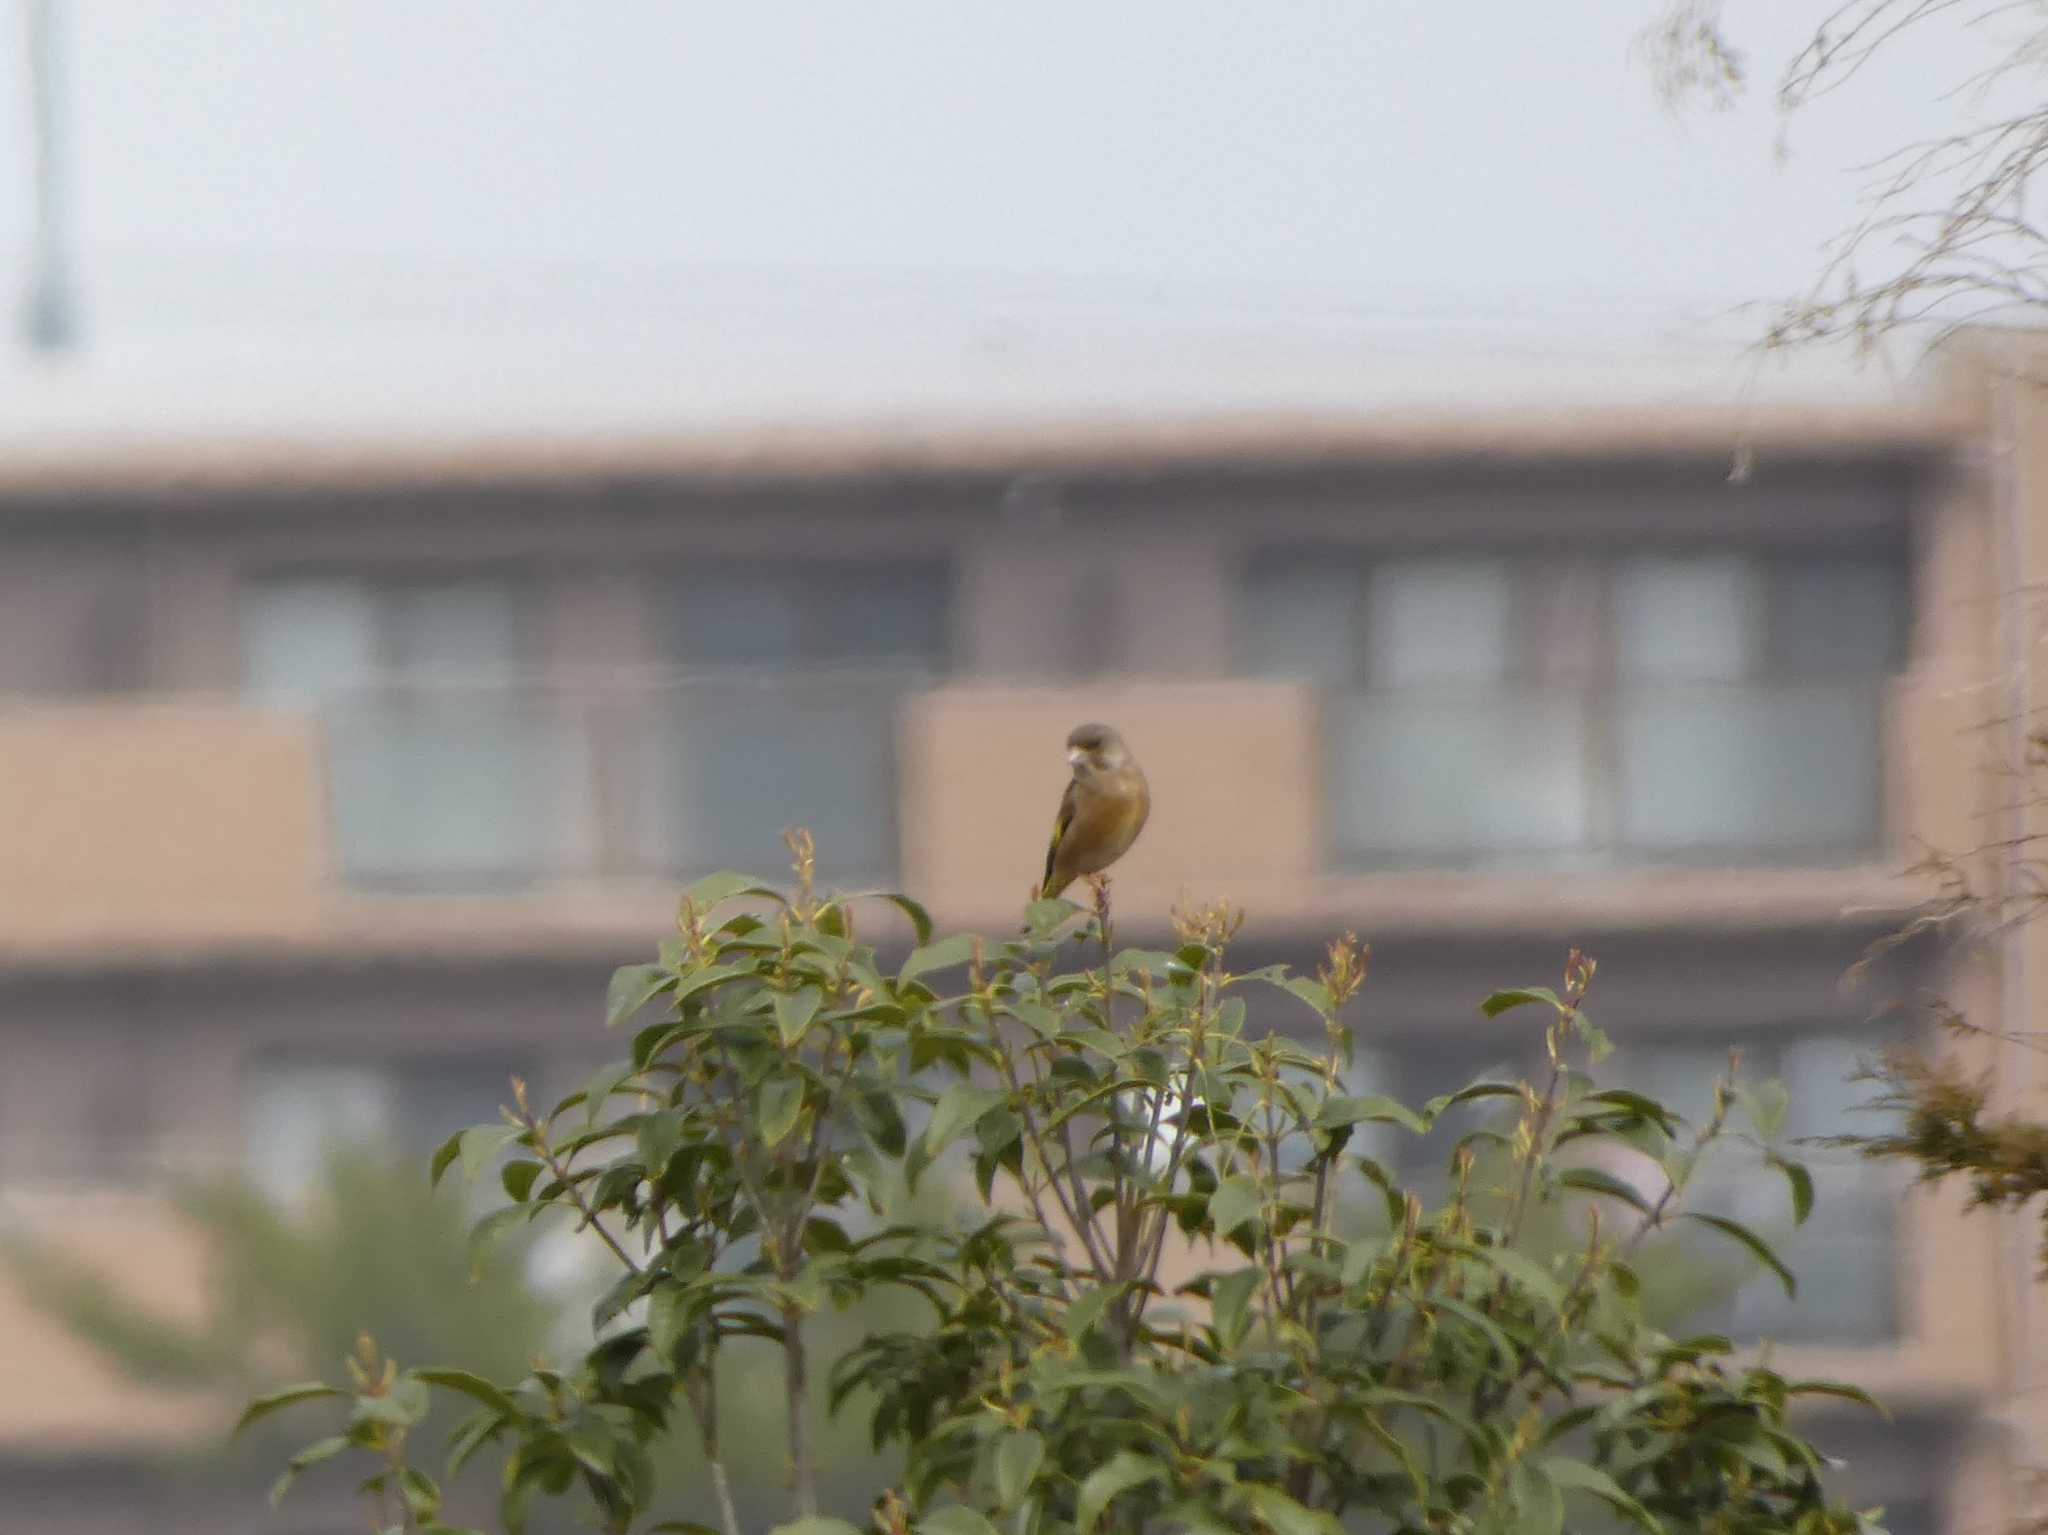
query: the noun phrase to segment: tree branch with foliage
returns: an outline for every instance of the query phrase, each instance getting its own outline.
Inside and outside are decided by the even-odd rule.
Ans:
[[[1929,95],[1951,107],[1959,120],[1952,131],[1887,147],[1865,164],[1860,213],[1821,253],[1819,270],[1807,290],[1775,306],[1761,340],[1767,350],[1846,338],[1864,353],[1905,332],[1941,337],[1965,324],[2008,318],[2035,318],[2048,298],[2048,237],[2029,209],[2036,178],[2048,160],[2048,95],[2042,92],[2040,67],[2048,60],[2048,19],[2038,5],[2007,0],[1851,0],[1825,10],[1801,48],[1776,71],[1775,100],[1787,134],[1794,116],[1852,83],[1877,57],[1911,48],[1916,34],[1934,26],[2013,29],[2010,43],[1989,67],[1962,78],[1929,81]],[[1667,0],[1638,44],[1668,101],[1729,107],[1750,89],[1747,53],[1730,36],[1720,0]]]

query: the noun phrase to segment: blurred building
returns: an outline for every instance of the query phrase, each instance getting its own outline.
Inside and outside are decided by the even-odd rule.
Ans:
[[[575,1080],[603,1055],[602,980],[668,929],[679,879],[723,865],[779,874],[785,823],[809,825],[834,883],[903,885],[952,922],[1001,928],[1034,882],[1072,724],[1096,716],[1120,725],[1153,777],[1157,814],[1115,884],[1123,933],[1158,932],[1176,899],[1226,896],[1249,909],[1246,949],[1310,964],[1325,937],[1352,928],[1375,945],[1360,1073],[1410,1097],[1448,1090],[1527,1043],[1474,1006],[1493,987],[1553,980],[1571,943],[1601,959],[1597,1008],[1626,1072],[1696,1110],[1731,1047],[1790,1086],[1795,1136],[1841,1129],[1856,1055],[1901,1026],[1841,976],[1922,894],[1895,874],[1918,844],[1981,842],[2000,788],[1981,767],[2024,575],[2048,573],[2048,464],[2048,412],[1964,364],[1954,395],[1924,410],[1394,417],[971,432],[822,432],[563,447],[511,442],[428,450],[163,450],[0,465],[0,1175],[7,1217],[104,1253],[151,1303],[178,1308],[200,1281],[151,1190],[178,1173],[238,1168],[288,1196],[336,1136],[428,1145],[494,1112],[509,1072]],[[2025,1267],[1996,1223],[1823,1155],[1819,1213],[1784,1245],[1805,1283],[1798,1306],[1753,1281],[1716,1303],[1721,1326],[1777,1336],[1789,1372],[1853,1377],[1891,1404],[1895,1425],[1830,1420],[1824,1435],[1903,1535],[1994,1521],[2024,1453],[2004,1415],[2036,1371]],[[250,1507],[174,1509],[150,1469],[152,1452],[219,1429],[218,1407],[125,1383],[0,1291],[0,1501],[50,1532],[317,1527]],[[1885,977],[1992,1009],[2024,1003],[2028,979],[1909,952]],[[1784,1225],[1782,1190],[1741,1184],[1724,1192],[1764,1229]]]

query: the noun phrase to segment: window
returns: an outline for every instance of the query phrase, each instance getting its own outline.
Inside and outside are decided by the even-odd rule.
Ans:
[[[1761,1176],[1755,1149],[1727,1144],[1700,1169],[1688,1193],[1689,1208],[1738,1219],[1771,1243],[1800,1281],[1797,1298],[1787,1296],[1776,1277],[1755,1268],[1734,1245],[1705,1235],[1685,1240],[1712,1280],[1710,1297],[1687,1325],[1724,1330],[1747,1340],[1766,1336],[1799,1343],[1865,1344],[1896,1337],[1899,1325],[1896,1279],[1897,1205],[1902,1181],[1895,1170],[1840,1151],[1796,1144],[1804,1139],[1875,1129],[1872,1114],[1857,1111],[1874,1096],[1870,1084],[1851,1080],[1861,1059],[1875,1052],[1883,1041],[1828,1034],[1800,1034],[1784,1038],[1742,1041],[1742,1080],[1753,1085],[1774,1077],[1785,1084],[1791,1102],[1782,1138],[1787,1154],[1806,1165],[1815,1181],[1815,1206],[1806,1224],[1794,1226],[1786,1182],[1778,1176]],[[1727,1048],[1691,1043],[1650,1051],[1630,1076],[1647,1092],[1698,1125],[1711,1113],[1713,1083],[1727,1072]]]
[[[245,1167],[259,1190],[285,1203],[302,1199],[320,1186],[326,1163],[337,1154],[375,1151],[410,1158],[426,1155],[457,1130],[494,1121],[509,1098],[509,1077],[522,1071],[520,1061],[492,1054],[391,1060],[282,1054],[254,1061],[246,1077],[243,1122]]]
[[[895,720],[899,696],[944,666],[946,617],[944,572],[932,567],[846,561],[804,564],[723,564],[692,567],[669,603],[665,650],[681,679],[650,744],[658,759],[645,779],[662,798],[653,810],[667,865],[692,871],[722,866],[771,871],[787,861],[781,833],[793,823],[807,826],[816,838],[821,866],[837,877],[888,875],[896,863]]]
[[[245,1167],[259,1190],[284,1203],[302,1199],[318,1186],[324,1166],[333,1155],[385,1144],[395,1129],[394,1091],[389,1075],[373,1065],[304,1060],[281,1060],[261,1062],[251,1073],[244,1110]]]
[[[1515,861],[1567,866],[1617,862],[1851,860],[1879,844],[1882,685],[1900,663],[1904,598],[1899,560],[1864,554],[1782,556],[1727,550],[1549,560],[1485,553],[1363,560],[1351,555],[1290,556],[1259,561],[1245,580],[1244,660],[1255,674],[1308,680],[1327,689],[1328,823],[1338,857],[1374,867]]]
[[[246,595],[242,617],[246,687],[261,702],[316,711],[327,745],[328,788],[341,870],[351,882],[403,886],[493,885],[536,878],[560,858],[565,786],[577,782],[580,759],[567,721],[536,692],[518,686],[527,671],[520,592],[512,583],[481,579],[412,582],[296,579],[262,583]]]

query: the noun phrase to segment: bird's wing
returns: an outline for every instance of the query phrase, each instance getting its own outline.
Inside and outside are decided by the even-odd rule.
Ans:
[[[1044,877],[1041,884],[1041,896],[1052,895],[1050,888],[1060,847],[1077,814],[1079,799],[1077,782],[1070,780],[1062,796],[1047,851]]]

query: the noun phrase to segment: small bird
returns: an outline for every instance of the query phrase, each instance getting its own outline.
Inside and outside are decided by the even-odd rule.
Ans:
[[[1073,775],[1062,798],[1047,853],[1044,879],[1038,893],[1040,899],[1055,898],[1077,878],[1102,872],[1128,852],[1143,828],[1150,811],[1150,795],[1145,776],[1118,731],[1101,724],[1083,724],[1072,731],[1067,740],[1067,755]]]

